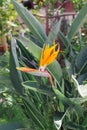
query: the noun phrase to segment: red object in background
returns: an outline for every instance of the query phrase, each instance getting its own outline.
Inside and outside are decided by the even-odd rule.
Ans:
[[[65,12],[74,12],[74,7],[73,3],[69,0],[65,0],[63,5],[64,11]]]
[[[5,50],[3,45],[0,45],[0,54],[2,54],[6,51]],[[7,46],[8,50],[10,49],[10,45]]]
[[[0,45],[0,52],[4,52],[4,49],[2,45]]]

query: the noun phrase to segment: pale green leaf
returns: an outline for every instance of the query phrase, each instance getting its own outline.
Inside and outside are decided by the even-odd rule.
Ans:
[[[40,42],[42,46],[44,42],[45,40],[46,42],[47,37],[45,33],[45,31],[40,23],[31,13],[31,12],[26,9],[23,5],[18,3],[17,1],[13,0],[12,1],[12,2],[15,8],[19,15],[22,19],[26,25],[35,37],[37,37],[37,38]]]
[[[58,35],[59,30],[60,31],[61,22],[61,18],[52,28],[48,36],[48,42],[49,40],[52,45],[54,41],[54,39],[55,41]]]
[[[87,84],[83,85],[84,84],[80,85],[79,84],[74,75],[72,75],[72,80],[74,84],[77,88],[78,91],[82,98],[83,96],[83,98],[86,97],[87,97]]]
[[[76,33],[83,22],[87,15],[87,3],[86,3],[83,8],[79,11],[79,13],[73,22],[68,33],[67,38],[68,36],[69,41],[71,41],[75,33]]]
[[[59,82],[60,82],[60,81],[62,77],[62,70],[60,64],[59,65],[58,61],[55,60],[54,62],[50,64],[47,68],[48,70],[56,81]]]
[[[20,37],[16,39],[20,42],[17,44],[22,44],[36,59],[40,59],[41,48],[29,39],[25,37],[19,36]]]

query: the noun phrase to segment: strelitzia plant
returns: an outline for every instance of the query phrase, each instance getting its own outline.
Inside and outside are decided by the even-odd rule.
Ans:
[[[33,75],[44,77],[47,77],[49,80],[52,86],[53,86],[54,82],[53,84],[52,78],[50,74],[46,69],[47,66],[53,62],[56,58],[60,50],[60,44],[58,44],[58,47],[56,51],[57,44],[55,42],[53,43],[55,44],[50,47],[48,43],[47,45],[43,47],[41,54],[40,60],[39,67],[38,69],[34,69],[27,67],[17,67],[18,70],[29,73]]]
[[[75,34],[80,25],[87,14],[87,5],[84,6],[71,26],[67,36],[64,36],[60,30],[61,20],[57,23],[54,26],[48,36],[47,37],[44,31],[44,30],[38,20],[28,11],[21,5],[19,4],[14,0],[12,0],[14,6],[18,13],[21,17],[26,25],[32,33],[34,39],[31,39],[31,37],[24,37],[22,36],[18,37],[14,40],[13,36],[11,39],[10,67],[11,69],[11,78],[14,85],[15,90],[17,91],[21,98],[21,102],[23,110],[26,115],[27,118],[32,120],[32,124],[34,124],[33,130],[43,130],[41,129],[48,130],[66,130],[70,129],[74,130],[81,129],[87,130],[87,123],[84,122],[87,120],[87,117],[83,117],[85,112],[83,108],[84,108],[85,101],[87,101],[87,97],[83,98],[84,97],[80,97],[78,90],[75,88],[77,81],[74,77],[72,82],[72,75],[74,75],[74,70],[76,66],[79,70],[82,66],[82,64],[80,67],[80,58],[76,58],[76,62],[75,59],[74,61],[76,55],[73,49],[73,46],[71,42],[73,37]],[[53,46],[53,41],[57,38],[58,34],[65,47],[65,52],[64,57],[65,63],[63,69],[61,67],[58,61],[55,59],[59,53],[60,47],[60,45],[55,43]],[[75,61],[75,64],[70,63],[69,60],[70,60],[74,62]],[[49,83],[47,79],[47,78],[50,79],[50,85]],[[25,67],[25,65],[27,66],[29,67]],[[79,84],[77,84],[78,86],[79,88]],[[49,45],[46,44],[49,43]],[[28,72],[26,73],[23,72]]]

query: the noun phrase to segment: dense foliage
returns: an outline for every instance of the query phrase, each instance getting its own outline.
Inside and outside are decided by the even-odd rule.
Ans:
[[[64,30],[61,31],[62,25],[62,21],[61,19],[57,22],[54,25],[47,36],[41,24],[32,13],[28,10],[21,4],[13,0],[12,0],[12,4],[13,4],[18,14],[26,25],[27,29],[23,35],[19,34],[17,37],[11,36],[10,55],[10,65],[9,62],[9,52],[6,52],[4,55],[0,56],[0,106],[0,110],[2,118],[0,119],[0,123],[12,122],[6,125],[0,126],[0,129],[4,130],[5,129],[12,130],[12,128],[17,129],[24,127],[25,130],[43,130],[41,129],[48,130],[87,130],[87,108],[86,110],[87,102],[87,56],[86,57],[87,47],[86,33],[84,30],[84,26],[86,29],[87,2],[83,7],[83,3],[87,1],[81,0],[71,0],[76,5],[75,7],[77,11],[81,8],[81,9],[76,17],[72,22],[65,33],[63,33]],[[46,71],[49,73],[53,80],[53,84],[50,84],[49,79],[40,75],[39,77],[35,76],[31,73],[25,73],[16,69],[20,66],[23,67],[27,66],[30,68],[38,70],[40,62],[40,57],[42,52],[42,48],[49,43],[51,47],[54,41],[59,42],[61,49],[59,54],[56,60],[52,63],[46,67]],[[40,1],[35,0],[36,3],[39,2],[39,8],[45,5],[52,7],[52,3],[56,3],[56,0]],[[5,18],[7,21],[7,16],[3,15]],[[13,122],[17,121],[17,124],[13,123]],[[20,125],[19,121],[22,123]],[[62,0],[59,2],[63,2]],[[2,0],[5,2],[7,1]]]
[[[68,129],[74,130],[81,129],[86,130],[87,128],[86,104],[87,98],[86,74],[86,53],[87,47],[85,43],[84,44],[79,39],[79,45],[81,46],[78,50],[77,48],[76,41],[82,36],[76,31],[79,29],[87,14],[86,9],[87,11],[87,3],[81,10],[76,18],[73,22],[66,35],[66,36],[61,32],[60,28],[61,24],[61,20],[57,23],[54,26],[47,37],[44,30],[43,30],[42,26],[32,14],[28,11],[24,7],[13,0],[12,1],[16,10],[30,31],[24,36],[20,36],[15,39],[11,36],[11,43],[10,64],[11,78],[15,89],[21,97],[21,105],[24,112],[27,118],[30,119],[33,127],[33,129],[40,130],[40,129],[51,130],[61,129],[66,130],[70,130]],[[47,70],[51,75],[54,81],[54,86],[51,86],[47,79],[42,77],[33,76],[33,75],[21,72],[16,69],[16,67],[23,66],[27,65],[28,66],[32,68],[37,68],[39,64],[40,55],[41,53],[41,49],[43,45],[48,43],[52,46],[53,41],[58,39],[59,37],[61,40],[60,44],[63,44],[64,48],[60,53],[60,57],[62,57],[62,64],[61,62],[56,60],[51,64],[47,67]],[[77,37],[76,39],[73,37]]]

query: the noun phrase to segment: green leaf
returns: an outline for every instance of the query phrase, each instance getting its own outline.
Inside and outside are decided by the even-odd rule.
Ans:
[[[87,13],[87,4],[85,4],[85,6],[81,9],[79,13],[73,22],[71,26],[67,36],[70,42],[72,39],[72,38],[79,28],[80,26],[83,22],[86,17]]]
[[[12,0],[12,2],[15,8],[19,15],[22,19],[26,25],[35,37],[40,41],[41,45],[43,45],[44,41],[46,41],[47,38],[44,30],[42,27],[42,26],[39,22],[31,13],[32,12],[30,12],[23,6],[21,5],[23,4],[20,4],[14,0]]]
[[[41,113],[37,110],[35,106],[31,101],[26,99],[23,97],[23,99],[24,105],[28,116],[29,114],[29,118],[30,116],[33,121],[34,121],[35,125],[36,123],[38,127],[45,130],[47,128],[47,124],[46,120],[45,120],[43,115],[41,115]]]
[[[52,28],[48,36],[48,42],[49,40],[52,45],[54,41],[57,37],[58,35],[59,30],[60,32],[61,19],[52,27]]]
[[[69,121],[68,123],[67,121],[65,128],[67,128],[73,130],[85,130],[83,126],[75,123],[76,122]]]
[[[60,30],[58,34],[58,35],[60,38],[62,42],[66,48],[65,53],[66,51],[66,55],[67,53],[71,55],[70,56],[74,58],[75,56],[74,52],[72,48],[72,44],[71,43],[67,37],[68,36],[64,36],[64,35]]]
[[[19,46],[22,46],[26,48],[29,52],[30,53],[37,59],[39,60],[40,58],[41,48],[33,42],[25,37],[19,36],[21,37],[17,38],[17,41],[19,41],[18,44]],[[21,45],[21,44],[22,44],[23,45]]]
[[[20,66],[19,65],[18,58],[17,59],[16,45],[15,41],[11,36],[11,43],[10,56],[10,71],[11,79],[15,89],[17,89],[15,90],[21,94],[23,94],[23,88],[21,84],[23,81],[22,77],[21,72],[16,69],[16,67]]]
[[[78,76],[77,80],[79,84],[82,84],[84,80],[85,81],[87,78],[87,73],[85,73],[83,74]]]
[[[66,48],[68,49],[70,45],[71,47],[71,44],[66,36],[64,36],[64,35],[60,30],[58,34],[58,35]]]
[[[0,76],[0,93],[4,92],[5,91],[11,90],[12,88],[12,82],[11,82],[9,73],[4,70],[3,69],[4,72],[1,71]],[[4,81],[5,81],[5,82],[4,83]]]
[[[85,112],[85,116],[82,124],[84,127],[87,127],[87,114]]]
[[[83,98],[86,97],[87,97],[87,84],[83,85],[84,84],[80,85],[79,84],[75,77],[72,75],[72,81],[74,84],[76,88],[77,86],[77,89],[79,93]]]
[[[81,104],[87,102],[87,97],[82,98],[84,97],[80,98],[82,97],[77,98],[79,97],[75,98],[70,98],[71,101],[77,104]]]
[[[24,127],[22,124],[18,123],[10,123],[6,124],[0,125],[0,130],[13,130],[25,128]]]
[[[73,102],[62,93],[54,86],[52,86],[52,88],[58,100],[62,101],[63,103],[64,104],[68,106],[71,106],[69,105],[74,104],[74,102]]]
[[[38,82],[34,81],[25,81],[27,82],[23,82],[22,84],[26,90],[28,89],[33,91],[36,92],[46,95],[51,96],[53,95],[53,92],[52,92],[50,87],[38,84]]]
[[[75,62],[77,69],[80,71],[79,73],[81,73],[84,70],[85,73],[87,69],[86,69],[86,65],[87,65],[87,45],[80,52],[76,58],[76,61]],[[85,69],[85,70],[84,69]]]
[[[60,64],[59,65],[58,61],[55,60],[54,62],[50,64],[47,68],[50,73],[53,77],[58,83],[61,81],[62,75],[62,70]]]
[[[70,78],[73,73],[74,72],[72,64],[66,59],[65,58],[65,63],[67,74],[68,72],[68,74]]]

